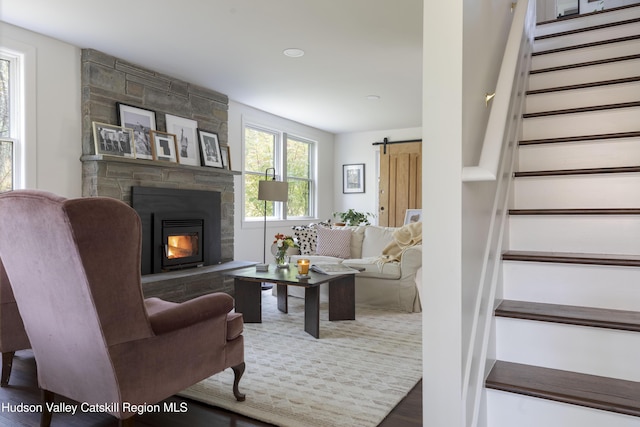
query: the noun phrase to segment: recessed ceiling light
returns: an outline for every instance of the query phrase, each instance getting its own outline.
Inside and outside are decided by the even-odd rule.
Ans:
[[[283,51],[284,55],[290,57],[295,58],[303,56],[305,53],[302,49],[294,48],[288,48]]]
[[[368,95],[365,97],[369,100],[379,100],[380,98],[380,96],[376,95]]]

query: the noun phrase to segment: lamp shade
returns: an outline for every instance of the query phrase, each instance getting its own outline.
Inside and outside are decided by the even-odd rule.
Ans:
[[[259,182],[258,195],[258,199],[266,201],[273,201],[286,202],[288,199],[288,184],[287,182],[271,180],[264,180]]]

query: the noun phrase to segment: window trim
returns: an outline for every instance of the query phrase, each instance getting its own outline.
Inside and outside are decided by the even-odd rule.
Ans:
[[[272,126],[261,124],[260,121],[243,118],[241,130],[242,162],[241,197],[241,223],[243,228],[253,228],[263,224],[264,217],[247,218],[245,210],[245,197],[246,193],[245,182],[245,175],[259,175],[256,171],[247,172],[245,169],[245,157],[246,153],[245,140],[245,132],[247,128],[251,128],[262,131],[274,134],[276,138],[274,153],[274,164],[277,173],[276,179],[281,180],[287,178],[286,158],[286,149],[285,145],[288,137],[310,144],[309,173],[310,189],[309,212],[309,216],[293,217],[287,217],[286,203],[278,203],[276,216],[267,216],[267,222],[271,223],[288,224],[292,224],[306,219],[313,220],[317,215],[316,209],[317,201],[317,177],[316,175],[317,143],[314,139],[307,137]],[[264,177],[264,170],[260,175]]]

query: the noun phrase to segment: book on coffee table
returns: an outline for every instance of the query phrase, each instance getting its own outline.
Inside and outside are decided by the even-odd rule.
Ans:
[[[311,270],[319,273],[329,275],[352,274],[359,273],[359,270],[350,267],[342,264],[336,263],[316,263],[311,266]]]

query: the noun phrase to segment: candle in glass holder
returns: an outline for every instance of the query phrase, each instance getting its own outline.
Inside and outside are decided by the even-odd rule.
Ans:
[[[301,275],[307,275],[309,271],[309,267],[310,263],[309,259],[299,259],[297,262],[298,273]]]

